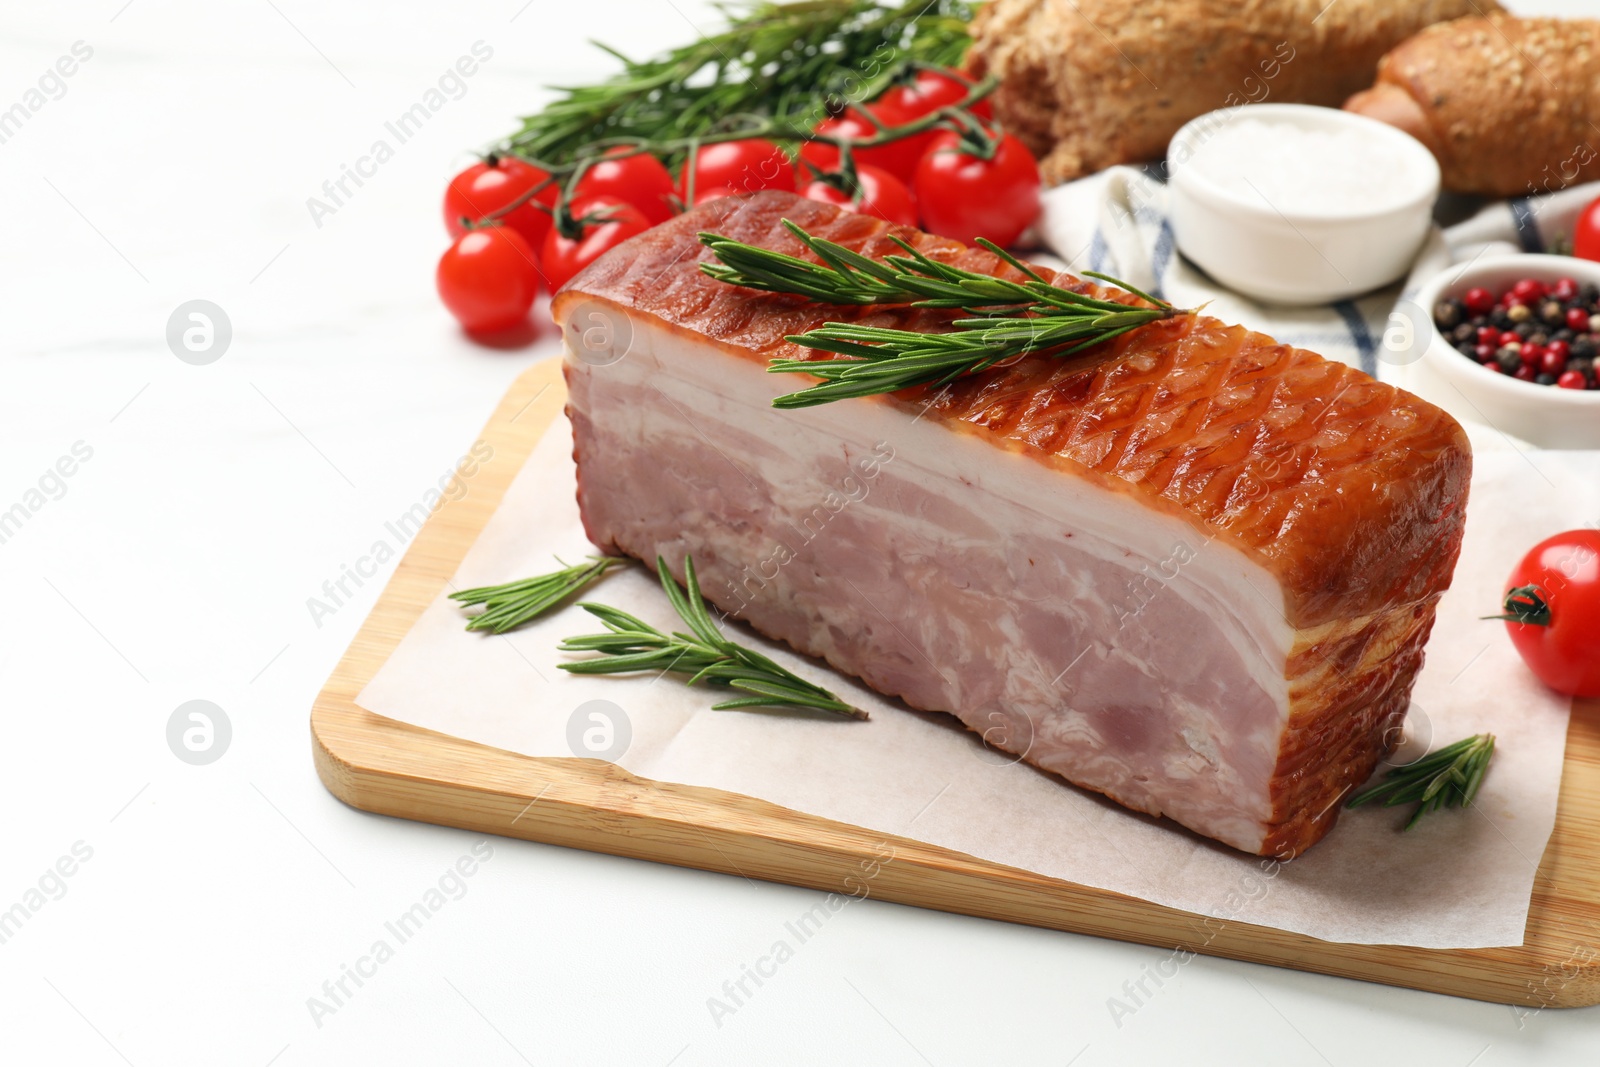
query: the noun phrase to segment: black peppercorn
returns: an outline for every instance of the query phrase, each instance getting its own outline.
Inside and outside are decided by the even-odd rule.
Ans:
[[[1527,337],[1528,342],[1535,345],[1543,346],[1549,343],[1550,337],[1544,330],[1534,329]]]
[[[1539,310],[1539,316],[1544,322],[1554,325],[1564,321],[1566,310],[1560,302],[1555,300],[1543,302]]]
[[[1520,338],[1525,341],[1529,339],[1535,331],[1536,327],[1530,322],[1524,321],[1515,323],[1510,332],[1514,333]]]
[[[1556,384],[1556,376],[1546,373],[1541,373],[1536,376],[1535,380],[1536,384],[1548,386]]]
[[[1597,353],[1596,346],[1591,336],[1587,335],[1578,335],[1570,342],[1570,351],[1573,356],[1580,357],[1593,358]]]
[[[1472,341],[1458,342],[1455,346],[1456,350],[1466,357],[1476,359],[1476,344]]]
[[[1503,330],[1509,327],[1511,323],[1507,309],[1500,307],[1495,307],[1489,315],[1490,323],[1498,328]]]
[[[1586,283],[1579,287],[1576,303],[1586,307],[1594,305],[1600,298],[1600,288],[1592,283]]]
[[[1457,342],[1465,342],[1474,340],[1476,335],[1476,328],[1470,323],[1462,322],[1449,331],[1450,338]]]
[[[1563,370],[1568,372],[1575,371],[1587,375],[1592,372],[1594,363],[1593,359],[1575,357],[1569,358]]]
[[[1518,348],[1506,344],[1497,350],[1494,357],[1495,361],[1505,373],[1511,374],[1521,367],[1521,360]]]
[[[1442,330],[1450,330],[1462,322],[1464,308],[1453,301],[1447,300],[1436,303],[1433,314],[1435,323]]]
[[[1574,334],[1572,330],[1564,327],[1555,331],[1551,336],[1551,340],[1555,341],[1572,342],[1574,338]]]

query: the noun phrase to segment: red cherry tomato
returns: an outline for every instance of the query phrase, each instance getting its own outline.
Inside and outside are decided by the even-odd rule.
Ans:
[[[442,301],[467,332],[484,333],[507,329],[524,320],[538,292],[540,275],[533,252],[521,235],[507,226],[491,226],[464,232],[442,256],[436,271],[436,285]]]
[[[892,85],[871,107],[880,121],[889,126],[903,125],[924,117],[944,107],[956,105],[967,96],[969,85],[952,72],[921,69],[916,72],[910,82]],[[915,167],[940,131],[930,130],[909,139],[905,150],[910,159],[909,169],[899,176],[909,183],[914,180]],[[984,99],[968,109],[969,113],[983,120],[992,120],[992,108],[988,100]]]
[[[1575,226],[1573,241],[1573,254],[1582,259],[1600,261],[1600,198],[1588,204],[1579,216]]]
[[[1545,684],[1562,693],[1582,697],[1600,696],[1600,531],[1589,529],[1560,533],[1536,545],[1511,572],[1504,601],[1507,632],[1526,664]]]
[[[926,133],[872,148],[853,150],[852,155],[856,163],[878,167],[909,185],[926,146]],[[855,140],[863,140],[876,136],[882,131],[860,111],[852,108],[838,116],[824,119],[814,127],[814,133]],[[800,157],[823,173],[837,171],[840,164],[840,151],[834,144],[817,141],[807,141],[801,146]],[[883,117],[884,126],[900,125],[911,119],[892,121]],[[866,105],[876,115],[876,105]]]
[[[986,160],[972,153],[955,132],[943,132],[934,139],[919,165],[913,187],[925,229],[933,233],[969,242],[981,236],[1002,246],[1011,245],[1038,216],[1040,209],[1040,177],[1033,156],[1013,135],[1002,135],[993,157]]]
[[[697,152],[694,165],[694,183],[697,203],[699,190],[724,186],[741,193],[769,189],[794,191],[796,184],[793,165],[783,149],[772,142],[760,139],[748,139],[702,146]],[[681,180],[680,194],[686,192],[689,170],[686,164]]]
[[[576,186],[575,196],[605,195],[615,197],[635,206],[654,225],[667,221],[674,214],[670,198],[676,194],[672,176],[658,158],[647,153],[624,155],[630,149],[614,148],[586,170]]]
[[[807,184],[802,195],[809,199],[837,205],[858,213],[879,218],[892,223],[915,227],[918,219],[915,202],[902,181],[885,171],[872,165],[858,165],[859,197],[854,198],[833,184],[820,179]]]
[[[971,84],[951,71],[918,69],[909,83],[898,83],[892,86],[879,97],[876,103],[884,110],[877,113],[886,123],[892,115],[901,123],[921,117],[941,108],[957,104],[967,96]],[[987,98],[979,101],[968,110],[976,117],[987,120],[992,118],[992,108]]]
[[[578,236],[564,236],[559,226],[552,228],[546,237],[541,258],[545,276],[553,292],[557,290],[587,265],[620,243],[651,228],[649,221],[635,206],[614,197],[596,196],[575,199],[569,206]]]
[[[445,195],[443,209],[447,229],[452,237],[460,237],[466,230],[461,221],[463,217],[476,224],[494,212],[518,199],[550,176],[546,171],[511,156],[491,156],[485,160],[464,170],[450,182]],[[497,221],[521,235],[533,250],[539,248],[551,224],[550,215],[536,206],[536,202],[553,207],[559,194],[557,184],[552,181],[526,202]]]
[[[813,129],[814,133],[856,140],[863,140],[876,134],[877,128],[852,107],[840,115],[823,119]],[[820,171],[828,172],[838,169],[840,157],[838,148],[829,143],[809,140],[800,145],[799,155],[802,160],[810,163]],[[861,160],[862,152],[854,153],[857,160]]]

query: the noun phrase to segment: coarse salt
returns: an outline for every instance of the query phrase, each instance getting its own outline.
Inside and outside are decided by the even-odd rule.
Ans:
[[[1325,129],[1237,116],[1208,131],[1202,129],[1190,140],[1194,152],[1186,164],[1209,183],[1251,202],[1262,202],[1283,213],[1335,213],[1354,212],[1407,202],[1424,191],[1425,183],[1397,144],[1357,129]]]

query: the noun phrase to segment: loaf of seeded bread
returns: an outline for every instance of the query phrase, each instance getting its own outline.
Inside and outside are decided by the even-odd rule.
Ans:
[[[1467,15],[1500,11],[1494,0],[1191,0],[987,0],[974,19],[967,67],[974,75],[995,74],[1002,81],[993,98],[996,117],[1039,157],[1046,181],[1061,182],[1117,164],[1161,158],[1172,135],[1188,120],[1214,109],[1250,102],[1302,102],[1336,107],[1372,82],[1382,55],[1430,24]]]
[[[1344,107],[1402,128],[1426,144],[1439,161],[1444,186],[1452,191],[1502,197],[1537,194],[1600,178],[1600,21],[1521,18],[1495,15],[1460,19],[1429,28],[1396,47],[1380,63],[1376,85],[1352,97]]]

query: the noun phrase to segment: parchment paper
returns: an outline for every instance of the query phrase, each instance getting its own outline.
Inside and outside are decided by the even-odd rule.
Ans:
[[[572,606],[502,638],[464,632],[462,610],[441,594],[358,698],[361,707],[395,719],[533,756],[589,755],[627,745],[615,762],[646,778],[731,790],[822,817],[944,846],[992,861],[1206,915],[1269,926],[1334,941],[1446,948],[1521,944],[1533,878],[1553,825],[1569,707],[1526,672],[1493,614],[1510,566],[1538,539],[1600,519],[1600,453],[1478,453],[1462,559],[1439,613],[1397,763],[1470,734],[1492,730],[1500,744],[1475,808],[1437,813],[1404,835],[1402,809],[1347,810],[1332,833],[1303,857],[1284,864],[1242,854],[1166,822],[1139,815],[988,748],[950,717],[914,712],[734,624],[734,635],[872,713],[868,723],[759,712],[714,712],[712,692],[653,677],[580,677],[558,670],[560,637],[602,629],[592,617]],[[501,582],[553,570],[552,553],[572,562],[591,550],[577,517],[569,424],[560,418],[543,439],[461,566],[451,589]],[[610,575],[586,594],[670,629],[677,621],[650,572],[637,566]],[[596,706],[610,714],[614,731],[588,716]]]

